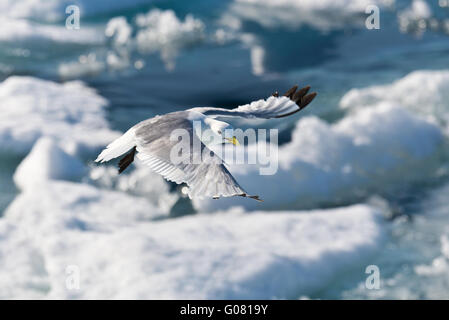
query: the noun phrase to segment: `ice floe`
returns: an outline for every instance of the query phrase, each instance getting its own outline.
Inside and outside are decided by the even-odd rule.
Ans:
[[[259,168],[263,165],[230,165],[230,170],[236,179],[248,193],[259,195],[265,202],[261,204],[247,199],[233,198],[215,200],[209,199],[194,199],[194,207],[201,211],[210,211],[235,205],[241,205],[248,209],[267,208],[302,208],[317,205],[322,202],[333,203],[357,201],[372,193],[392,192],[398,187],[428,178],[438,167],[443,137],[441,130],[434,124],[422,119],[403,108],[393,106],[388,103],[362,109],[350,114],[334,124],[329,124],[315,117],[306,117],[299,120],[292,134],[292,141],[278,149],[278,171],[273,175],[260,175]],[[256,152],[256,147],[250,147],[248,153]]]
[[[447,235],[442,235],[440,240],[441,242],[441,255],[433,259],[430,265],[417,265],[414,269],[417,275],[424,276],[435,276],[447,274],[447,270],[449,270],[449,239]]]
[[[93,53],[88,54],[79,56],[77,60],[66,62],[59,64],[57,69],[60,77],[66,80],[70,79],[74,79],[86,76],[98,75],[106,69],[107,65],[105,61],[101,58],[97,58],[97,54]]]
[[[124,192],[135,195],[144,197],[156,206],[165,212],[169,212],[179,198],[177,192],[170,192],[169,185],[162,176],[154,172],[149,167],[137,161],[133,165],[136,169],[129,169],[125,172],[119,175],[116,167],[101,165],[95,166],[90,169],[88,177],[88,182],[100,187]]]
[[[65,12],[66,5],[79,5],[82,17],[98,14],[107,11],[129,7],[139,4],[153,2],[145,0],[136,0],[129,3],[102,1],[69,1],[49,0],[43,5],[37,0],[23,1],[8,1],[0,3],[0,27],[3,31],[0,35],[0,41],[3,45],[0,53],[10,59],[9,63],[0,69],[3,74],[8,74],[28,71],[29,64],[23,64],[23,60],[17,61],[16,52],[18,47],[24,51],[29,61],[46,61],[49,65],[34,71],[52,76],[56,74],[65,79],[72,79],[107,71],[128,69],[143,55],[158,53],[168,69],[172,69],[175,64],[175,59],[181,50],[201,43],[205,38],[205,24],[199,19],[188,13],[184,19],[177,16],[173,10],[152,9],[146,13],[137,14],[129,20],[123,16],[111,17],[106,24],[102,22],[86,22],[82,19],[80,28],[75,30],[66,28],[64,19],[68,16]]]
[[[0,34],[0,42],[12,42],[16,43],[20,42],[23,46],[26,42],[26,46],[30,48],[37,44],[42,45],[42,41],[46,42],[51,41],[55,43],[66,44],[74,44],[97,45],[104,43],[105,38],[101,31],[97,28],[84,26],[78,30],[71,30],[66,28],[65,25],[59,25],[41,24],[22,19],[12,19],[0,16],[0,28],[2,31]]]
[[[389,243],[376,257],[376,263],[379,267],[381,284],[379,290],[366,290],[365,279],[355,280],[354,285],[350,285],[344,280],[333,284],[336,293],[343,288],[337,297],[345,299],[448,299],[449,277],[449,234],[448,221],[449,213],[448,200],[449,184],[427,191],[425,197],[421,197],[407,204],[407,214],[399,216],[388,224],[391,237]],[[323,299],[335,298],[335,295],[325,295]]]
[[[0,149],[17,153],[26,154],[40,137],[47,136],[54,138],[63,148],[66,152],[73,153],[100,148],[111,141],[119,134],[109,129],[105,116],[105,108],[107,101],[81,82],[69,82],[62,84],[31,77],[12,76],[0,83]]]
[[[89,16],[94,14],[103,13],[135,6],[138,5],[155,2],[155,0],[130,0],[126,1],[116,0],[98,0],[94,1],[84,0],[47,0],[43,1],[35,0],[4,0],[0,2],[0,13],[8,13],[8,17],[19,18],[27,18],[44,21],[59,21],[66,18],[66,8],[70,5],[77,5],[80,9],[80,13],[84,16]]]
[[[141,298],[165,299],[218,298],[295,298],[301,295],[308,295],[324,287],[342,273],[366,262],[382,245],[384,236],[381,218],[377,210],[364,205],[359,205],[338,209],[318,210],[307,212],[243,213],[238,210],[214,215],[207,214],[157,221],[150,220],[159,213],[146,200],[81,184],[62,182],[52,182],[43,190],[27,191],[17,197],[0,220],[0,274],[1,298]]]
[[[63,294],[57,291],[66,288],[65,280],[59,284],[60,276],[66,277],[67,266],[82,262],[72,261],[74,251],[85,245],[84,253],[98,262],[97,266],[90,265],[99,272],[108,265],[119,272],[113,282],[122,283],[127,281],[120,276],[120,266],[107,259],[103,259],[108,240],[99,242],[98,236],[110,234],[114,229],[126,228],[131,224],[149,220],[165,214],[143,198],[135,197],[119,192],[103,190],[88,185],[66,182],[50,182],[35,189],[27,189],[16,198],[0,221],[1,247],[0,260],[1,268],[0,281],[2,288],[0,294],[3,298],[10,297],[25,298],[70,297],[70,292]],[[137,251],[145,248],[124,245],[129,249],[129,257],[121,256],[126,260],[134,254],[138,254],[126,263],[133,265],[133,260],[140,259]],[[131,239],[122,238],[119,242],[108,242],[113,246],[136,242]],[[86,280],[84,287],[93,280],[85,277],[92,271],[84,269],[82,277]],[[108,253],[120,260],[120,251],[111,252]],[[104,294],[108,296],[108,290],[105,286]],[[131,277],[135,269],[129,269]],[[94,287],[93,295],[99,294]]]
[[[181,48],[188,47],[200,42],[204,39],[204,32],[205,26],[203,22],[189,14],[185,17],[184,21],[180,20],[172,10],[164,10],[154,9],[146,14],[139,14],[136,18],[136,23],[139,28],[136,36],[137,46],[140,52],[160,52],[161,57],[166,64],[168,68],[173,69],[173,61]]]
[[[403,32],[413,32],[419,34],[425,31],[427,27],[428,19],[432,17],[432,11],[429,5],[426,1],[422,0],[413,0],[409,7],[397,13],[399,24],[400,30]]]
[[[339,1],[327,0],[323,1],[305,0],[300,1],[290,0],[236,0],[231,5],[229,11],[222,19],[231,21],[235,27],[241,24],[234,21],[236,16],[242,20],[247,20],[256,22],[265,27],[280,27],[297,28],[304,24],[312,26],[321,30],[329,30],[333,28],[344,28],[348,26],[358,25],[362,25],[366,17],[365,10],[370,5],[376,5],[383,8],[392,6],[395,0],[359,0],[353,1],[349,0]]]
[[[85,167],[80,160],[75,157],[68,154],[63,150],[49,137],[41,137],[36,143],[31,151],[27,156],[20,164],[14,174],[14,181],[17,186],[23,190],[27,188],[39,188],[41,184],[45,183],[49,180],[80,180],[87,171]]]
[[[106,26],[105,31],[106,36],[113,39],[114,43],[118,45],[123,45],[127,43],[130,39],[133,31],[131,25],[127,21],[125,17],[121,16],[119,17],[115,17],[109,20]]]
[[[140,70],[143,66],[143,61],[139,58],[141,55],[158,54],[168,70],[172,70],[175,66],[175,60],[181,50],[197,45],[206,40],[205,25],[201,20],[189,14],[183,19],[177,17],[173,10],[152,9],[148,12],[139,14],[129,21],[123,16],[111,18],[104,29],[104,37],[108,45],[103,52],[97,54],[93,52],[89,54],[80,56],[79,60],[66,61],[59,64],[58,71],[59,75],[66,79],[77,78],[84,75],[93,74],[108,70],[112,71],[125,69],[132,66]]]
[[[376,85],[364,88],[356,89],[352,89],[341,98],[340,107],[347,109],[351,109],[362,108],[384,103],[389,103],[393,105],[400,106],[408,109],[446,127],[449,125],[449,108],[447,102],[449,99],[449,70],[420,70],[412,72],[390,84],[382,85]]]

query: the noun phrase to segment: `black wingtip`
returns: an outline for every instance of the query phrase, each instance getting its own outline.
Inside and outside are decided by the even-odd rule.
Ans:
[[[287,91],[284,95],[285,96],[289,98],[292,98],[296,91],[298,87],[299,86],[295,85],[293,87],[288,90]]]
[[[275,118],[281,118],[289,116],[294,114],[303,109],[312,102],[312,100],[316,97],[317,93],[313,92],[309,94],[307,94],[310,89],[310,86],[306,86],[297,91],[298,86],[295,85],[283,95],[289,98],[297,104],[298,108],[298,109],[295,110],[286,114],[276,116]]]
[[[310,89],[310,86],[307,86],[297,91],[292,98],[292,100],[296,102],[298,104],[301,100],[307,93]]]
[[[312,102],[317,95],[316,91],[311,93],[301,98],[300,103],[300,108],[303,109]]]
[[[121,174],[134,160],[134,159],[136,152],[136,147],[133,148],[133,149],[120,160],[118,165],[119,167],[118,173]]]

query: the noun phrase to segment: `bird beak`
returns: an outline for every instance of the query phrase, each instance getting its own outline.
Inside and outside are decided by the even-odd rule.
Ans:
[[[231,138],[225,138],[225,140],[229,142],[230,143],[231,143],[235,146],[239,146],[240,144],[236,137],[234,136]]]

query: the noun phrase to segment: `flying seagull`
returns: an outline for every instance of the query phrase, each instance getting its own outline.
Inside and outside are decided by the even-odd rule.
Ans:
[[[281,96],[276,92],[267,99],[262,99],[231,109],[208,107],[202,107],[179,111],[157,116],[143,121],[130,128],[127,132],[107,146],[99,155],[95,161],[102,163],[126,154],[119,162],[119,173],[123,172],[133,161],[136,154],[140,160],[169,181],[179,184],[187,183],[189,197],[211,197],[215,199],[222,197],[241,196],[261,201],[260,197],[250,195],[240,186],[217,155],[213,153],[197,134],[192,123],[197,120],[219,138],[220,143],[230,143],[238,146],[236,136],[227,136],[233,127],[226,122],[215,120],[215,118],[231,117],[258,118],[266,119],[287,117],[305,108],[316,96],[315,92],[308,94],[310,85],[298,90],[298,86],[294,86]],[[192,147],[189,155],[190,159],[196,158],[205,151],[212,155],[215,161],[187,161],[179,163],[175,163],[171,160],[170,153],[172,149],[178,142],[169,138],[174,129],[182,129],[189,133],[191,137],[190,144],[198,143],[200,147],[197,151]]]

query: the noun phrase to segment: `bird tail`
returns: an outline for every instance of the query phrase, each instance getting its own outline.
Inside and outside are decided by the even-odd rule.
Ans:
[[[102,163],[118,157],[124,154],[136,146],[135,137],[135,132],[134,128],[128,129],[128,131],[108,145],[98,156],[95,162],[100,162]]]

